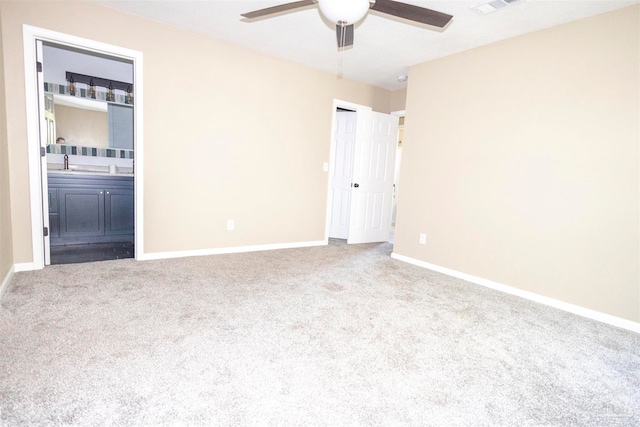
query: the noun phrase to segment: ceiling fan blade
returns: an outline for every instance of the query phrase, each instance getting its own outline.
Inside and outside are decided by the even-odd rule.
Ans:
[[[298,1],[267,8],[254,11],[242,14],[240,15],[248,19],[252,19],[257,18],[264,17],[268,15],[280,13],[290,11],[294,9],[310,6],[316,3],[317,0],[301,0],[303,1]]]
[[[349,47],[353,45],[354,39],[354,25],[353,24],[344,26],[340,25],[336,25],[336,33],[337,37],[338,49],[341,50]]]
[[[398,17],[432,26],[443,28],[450,22],[453,17],[454,16],[409,4],[388,0],[375,0],[375,2],[370,9],[380,12]]]

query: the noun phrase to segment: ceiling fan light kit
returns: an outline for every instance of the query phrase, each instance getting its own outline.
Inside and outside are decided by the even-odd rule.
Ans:
[[[370,6],[369,0],[318,0],[318,6],[323,16],[324,16],[330,21],[337,25],[344,25],[353,24],[361,20],[366,14]]]
[[[491,0],[486,2],[472,7],[472,10],[481,15],[485,15],[502,9],[506,7],[514,4],[519,3],[524,0]]]
[[[454,16],[413,5],[390,0],[301,0],[289,3],[241,14],[245,19],[256,19],[304,8],[317,4],[323,16],[335,24],[339,51],[353,44],[353,36],[354,24],[363,19],[370,9],[380,13],[427,25],[432,27],[445,28]]]

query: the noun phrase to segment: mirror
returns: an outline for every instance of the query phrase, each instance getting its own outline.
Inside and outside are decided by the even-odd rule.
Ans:
[[[117,104],[72,96],[53,94],[53,118],[55,125],[55,137],[50,139],[54,144],[57,137],[65,138],[65,145],[100,148],[115,148],[133,150],[133,106]]]

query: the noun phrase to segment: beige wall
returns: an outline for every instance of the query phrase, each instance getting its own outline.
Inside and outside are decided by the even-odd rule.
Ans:
[[[639,6],[625,9],[527,35],[413,67],[410,73],[394,252],[402,255],[637,322],[640,321],[639,231],[640,155],[640,61]],[[422,231],[427,234],[427,245],[417,244]]]
[[[3,53],[3,48],[4,38],[0,38],[0,284],[10,270],[13,263],[12,246],[11,214],[10,210],[11,204],[10,196],[8,151],[6,127],[7,123],[6,118],[6,111],[4,70],[5,64]],[[2,24],[0,21],[0,35],[2,32]]]
[[[55,105],[55,112],[56,137],[64,137],[66,144],[71,145],[88,147],[109,148],[109,129],[108,116],[107,112],[96,111],[60,105]]]
[[[390,112],[401,111],[406,109],[406,103],[407,89],[400,89],[402,90],[397,90],[391,93],[390,102]]]
[[[345,101],[349,101],[355,103],[372,107],[373,111],[385,113],[389,113],[393,111],[390,103],[393,92],[387,91],[364,83],[346,79],[338,78],[334,76],[328,76],[335,86],[333,88],[333,92],[336,93],[335,98]]]
[[[327,173],[322,171],[322,163],[328,161],[333,98],[368,105],[379,111],[388,112],[390,92],[256,53],[239,47],[85,2],[45,2],[0,2],[0,15],[6,58],[12,58],[6,64],[7,98],[12,102],[7,114],[14,244],[14,262],[32,262],[30,236],[31,230],[28,180],[22,42],[22,25],[26,24],[140,51],[144,62],[144,159],[135,159],[144,162],[145,251],[149,253],[324,240],[327,193]],[[225,231],[227,219],[235,219],[235,232]]]

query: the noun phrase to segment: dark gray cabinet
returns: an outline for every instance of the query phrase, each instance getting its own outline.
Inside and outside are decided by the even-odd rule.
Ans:
[[[58,245],[112,242],[134,242],[134,200],[133,177],[129,176],[107,175],[88,175],[54,174],[48,174],[49,190],[50,245],[54,246]]]
[[[59,218],[58,201],[57,197],[58,193],[57,189],[48,188],[48,193],[49,217],[49,233],[52,238],[59,237]]]
[[[100,236],[104,235],[105,226],[104,203],[104,190],[95,189],[89,188],[85,189],[79,188],[58,188],[59,210],[59,217],[60,219],[59,230],[60,237],[79,237]]]
[[[125,235],[132,234],[134,229],[134,217],[133,213],[134,197],[133,189],[129,190],[125,189],[111,188],[105,189],[105,235]]]

